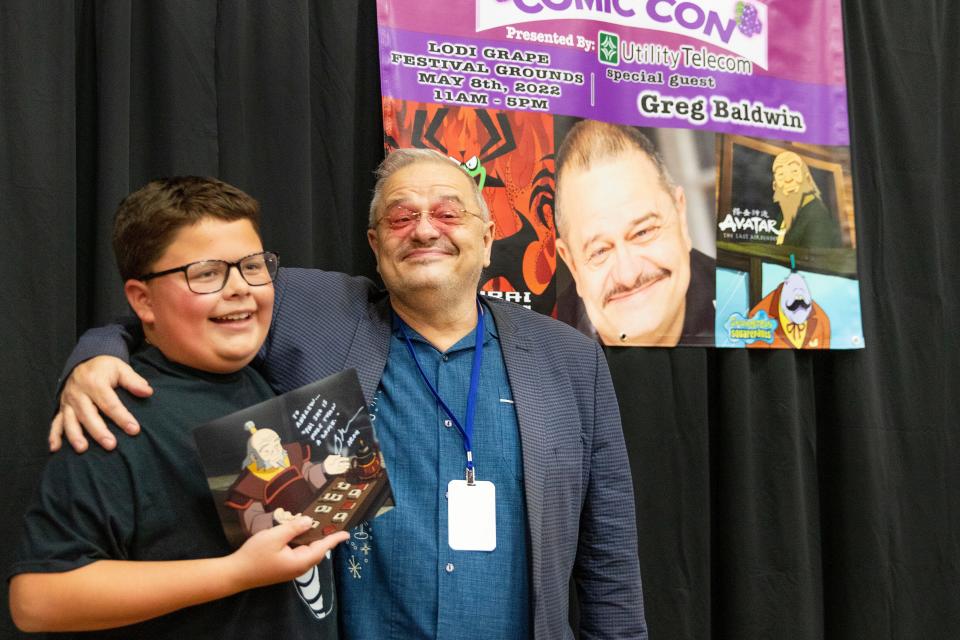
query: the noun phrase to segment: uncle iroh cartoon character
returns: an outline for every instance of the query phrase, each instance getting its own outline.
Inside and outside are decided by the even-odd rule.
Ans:
[[[810,247],[832,248],[841,247],[841,236],[838,222],[826,205],[807,165],[797,153],[785,151],[777,155],[773,162],[773,200],[781,208],[782,220],[778,233],[777,244],[782,245]]]
[[[284,445],[276,432],[270,429],[258,429],[251,420],[243,425],[251,434],[247,443],[247,454],[243,469],[228,491],[227,506],[237,511],[243,532],[248,536],[296,516],[309,504],[330,476],[346,473],[352,466],[351,458],[338,455],[327,455],[320,464],[312,462],[309,445],[298,442]]]

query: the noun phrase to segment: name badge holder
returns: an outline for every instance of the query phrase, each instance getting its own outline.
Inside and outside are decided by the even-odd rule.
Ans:
[[[448,502],[448,542],[450,547],[457,550],[492,551],[496,546],[495,489],[491,481],[477,481],[472,449],[472,438],[482,359],[485,316],[482,306],[477,299],[478,319],[475,335],[475,348],[465,417],[463,425],[445,403],[426,375],[417,357],[403,320],[398,317],[399,325],[409,352],[423,379],[441,407],[455,425],[463,440],[466,457],[464,480],[451,480],[448,484],[447,496]]]

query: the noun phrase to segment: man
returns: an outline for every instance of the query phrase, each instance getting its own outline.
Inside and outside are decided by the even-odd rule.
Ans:
[[[794,152],[785,151],[776,156],[772,165],[773,177],[773,201],[781,206],[782,220],[776,244],[794,246],[830,248],[841,247],[840,229],[836,219],[822,201],[819,190],[805,162]]]
[[[714,260],[692,248],[687,226],[685,197],[682,187],[675,185],[651,142],[635,128],[584,119],[571,129],[557,154],[556,222],[558,252],[570,271],[590,321],[602,342],[607,345],[636,346],[714,345]]]
[[[388,293],[376,292],[366,280],[316,271],[286,269],[278,280],[273,327],[258,366],[277,391],[286,391],[346,367],[355,367],[371,408],[397,507],[357,530],[339,559],[343,627],[350,638],[573,638],[568,622],[568,588],[572,577],[579,595],[581,638],[646,638],[630,475],[610,374],[599,346],[561,323],[509,303],[476,298],[481,271],[489,263],[493,232],[488,210],[473,180],[458,166],[432,150],[396,150],[381,165],[370,211],[369,240]],[[494,550],[470,550],[458,545],[464,523],[448,517],[448,502],[484,484],[483,509],[495,502],[495,522],[479,522],[495,539]],[[97,420],[71,380],[64,391],[64,415],[78,409],[89,423]],[[102,360],[82,364],[79,379],[104,377],[88,372]],[[122,368],[105,377],[124,377],[126,386],[138,385]],[[119,424],[129,422],[123,410],[111,405]],[[57,419],[74,430],[72,414]],[[103,406],[109,394],[93,392]]]

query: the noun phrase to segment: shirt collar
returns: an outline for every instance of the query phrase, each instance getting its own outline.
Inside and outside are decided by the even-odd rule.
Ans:
[[[488,304],[480,297],[481,303],[485,316],[483,342],[485,346],[491,339],[500,339],[494,318]],[[475,327],[448,349],[446,353],[454,352],[465,349],[473,349],[475,342]],[[400,329],[400,317],[391,310],[393,336],[403,341],[403,334]],[[408,325],[406,329],[411,341],[424,343],[431,347],[433,346],[414,329]]]

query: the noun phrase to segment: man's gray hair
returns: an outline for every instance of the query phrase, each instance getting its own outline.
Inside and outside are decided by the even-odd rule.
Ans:
[[[481,218],[485,222],[490,220],[490,212],[480,189],[473,177],[455,160],[431,149],[417,148],[402,148],[391,151],[374,172],[377,179],[374,189],[369,211],[368,224],[371,228],[375,226],[378,215],[383,205],[383,186],[389,177],[398,171],[408,166],[419,163],[433,163],[455,167],[463,173],[473,186],[473,192]]]
[[[651,141],[641,132],[634,127],[593,120],[582,120],[571,128],[557,152],[555,164],[556,170],[556,192],[554,216],[555,227],[559,236],[561,212],[560,184],[565,173],[574,169],[587,170],[593,162],[616,157],[632,150],[640,153],[648,158],[654,166],[661,186],[672,197],[677,185],[671,177],[661,156]],[[599,184],[595,187],[602,190],[605,185]]]

